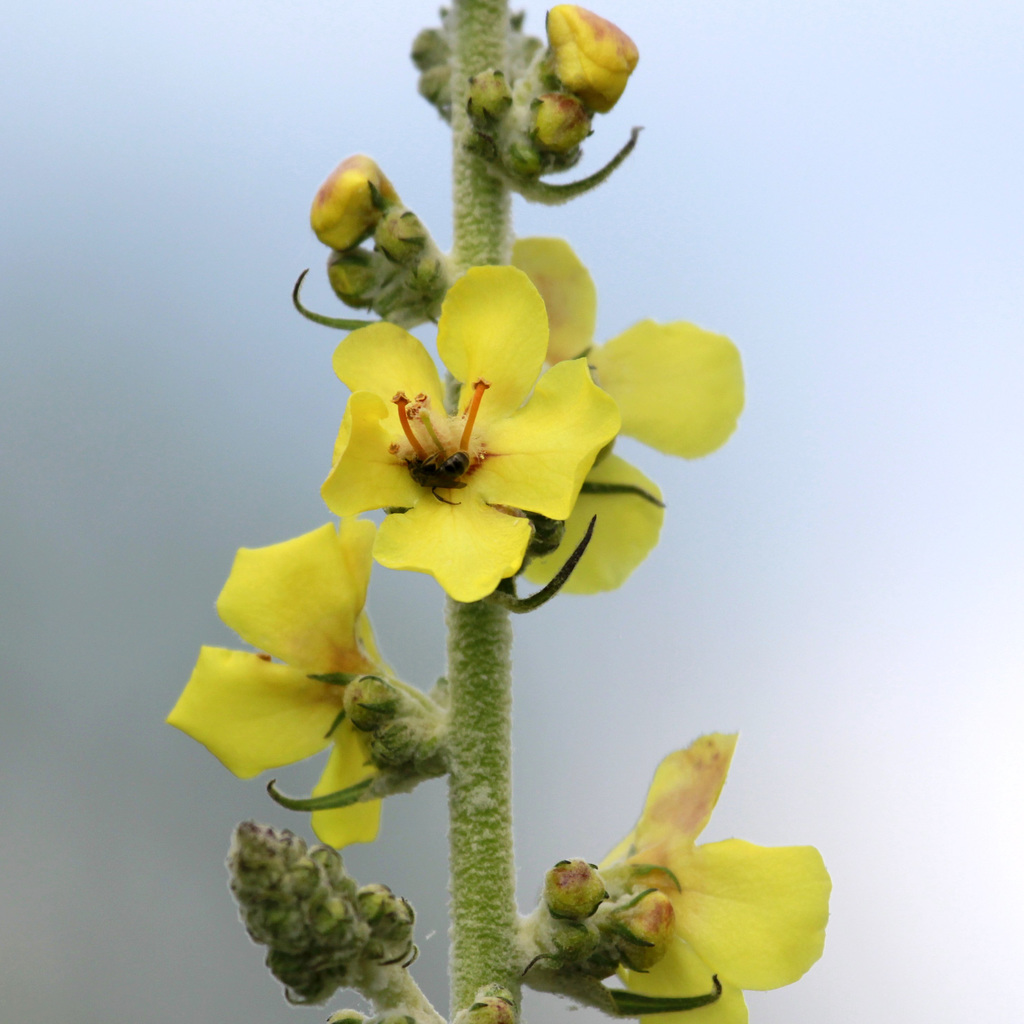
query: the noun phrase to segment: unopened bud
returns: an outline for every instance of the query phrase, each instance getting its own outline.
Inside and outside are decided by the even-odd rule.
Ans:
[[[354,727],[362,731],[371,732],[379,728],[394,717],[399,707],[399,695],[395,687],[378,677],[367,674],[354,680],[345,687],[344,706],[347,716]]]
[[[312,228],[320,241],[334,249],[344,250],[354,247],[372,231],[381,217],[380,201],[397,202],[398,196],[390,182],[371,158],[361,155],[354,155],[343,161],[328,177],[318,191],[311,209],[310,219]]]
[[[527,178],[536,177],[545,168],[540,155],[533,146],[519,142],[513,142],[504,153],[503,163],[514,176]]]
[[[355,248],[344,252],[334,251],[328,259],[327,268],[328,278],[332,288],[339,298],[348,305],[357,308],[367,308],[372,306],[373,295],[377,282],[377,276],[373,254],[361,248]]]
[[[428,232],[418,217],[410,210],[397,208],[391,211],[378,222],[374,235],[375,245],[396,263],[404,264],[417,257],[421,253],[429,238]]]
[[[416,67],[422,72],[446,63],[450,59],[451,51],[447,37],[443,31],[431,28],[422,30],[413,41],[411,52],[411,58]]]
[[[624,963],[632,969],[646,971],[662,959],[674,932],[674,911],[670,898],[658,890],[652,889],[640,894],[624,906],[615,910],[610,917],[609,922],[616,939],[616,944]]]
[[[489,70],[469,78],[467,110],[472,121],[480,128],[490,127],[500,120],[512,104],[512,95],[503,72],[499,70]]]
[[[415,920],[415,913],[408,901],[392,892],[388,887],[381,884],[370,884],[359,888],[356,898],[359,913],[370,926],[374,936],[387,940],[406,939],[410,937]]]
[[[422,737],[420,731],[411,727],[406,721],[393,721],[380,726],[375,732],[370,743],[370,752],[373,763],[381,769],[398,768],[409,764],[420,752]]]
[[[552,152],[566,153],[576,147],[590,134],[591,126],[590,117],[581,102],[574,97],[564,93],[546,93],[537,98],[534,125],[534,138],[541,147]]]
[[[565,522],[561,520],[550,519],[537,513],[526,513],[533,528],[533,533],[527,549],[527,554],[530,558],[537,557],[542,557],[555,551],[563,541],[565,533]]]
[[[574,963],[587,959],[596,949],[600,942],[600,935],[592,923],[584,921],[564,920],[552,921],[549,936],[552,945],[562,959],[567,962]]]
[[[576,95],[592,110],[603,113],[611,110],[624,91],[629,77],[638,62],[638,50],[633,41],[614,24],[577,5],[562,4],[550,9],[547,18],[547,35],[554,59],[555,71],[565,88]]]
[[[340,1010],[330,1015],[327,1019],[326,1024],[364,1024],[368,1019],[365,1015],[357,1011],[351,1010]]]
[[[458,1013],[454,1019],[454,1024],[515,1024],[518,1018],[515,1000],[511,991],[495,983],[479,989],[476,994],[472,1005]]]
[[[443,115],[451,106],[451,89],[450,82],[451,74],[450,67],[445,63],[425,70],[420,76],[418,82],[418,91],[425,99],[436,107]]]
[[[580,858],[558,862],[545,876],[544,897],[549,911],[554,917],[580,920],[591,916],[608,894],[604,882],[596,868]]]

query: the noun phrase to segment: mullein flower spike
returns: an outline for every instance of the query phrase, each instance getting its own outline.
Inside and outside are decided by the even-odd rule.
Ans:
[[[742,989],[770,989],[796,982],[815,962],[823,951],[831,882],[819,852],[811,846],[763,847],[735,839],[697,846],[695,840],[709,819],[724,784],[736,742],[736,735],[710,734],[665,758],[656,772],[639,823],[601,864],[601,872],[613,893],[617,887],[650,886],[673,911],[673,932],[663,957],[654,965],[636,964],[621,975],[630,991],[648,996],[679,997],[708,992],[716,975],[723,986],[720,1000],[679,1018],[679,1024],[740,1024],[747,1020]]]
[[[326,504],[341,516],[380,508],[388,511],[374,542],[373,556],[385,566],[431,574],[456,601],[473,602],[489,595],[502,579],[519,571],[533,531],[526,512],[561,520],[568,516],[594,458],[619,428],[613,401],[592,383],[585,361],[565,361],[538,379],[547,348],[547,324],[542,299],[523,273],[511,267],[475,267],[450,288],[442,309],[437,340],[439,355],[462,386],[456,415],[446,413],[444,390],[434,362],[418,340],[392,324],[378,324],[352,333],[339,345],[334,358],[335,373],[352,390],[335,449],[333,468],[321,490]]]
[[[186,687],[166,720],[204,745],[234,774],[243,778],[306,758],[329,746],[332,751],[314,795],[342,790],[375,776],[368,737],[346,718],[346,680],[386,672],[364,610],[375,528],[369,521],[346,520],[337,527],[329,524],[292,540],[259,549],[241,549],[216,606],[223,621],[265,655],[204,646]],[[312,825],[319,838],[335,847],[374,840],[378,830],[381,801],[372,800],[347,807],[313,812]]]
[[[744,380],[739,352],[729,339],[684,322],[659,324],[649,320],[640,322],[602,346],[594,345],[597,296],[590,274],[565,240],[554,238],[523,238],[515,242],[512,262],[528,275],[544,298],[550,325],[549,364],[585,356],[594,371],[597,383],[614,398],[622,416],[621,431],[666,453],[688,458],[704,457],[723,445],[735,429],[744,401]],[[656,544],[664,516],[659,488],[640,471],[616,455],[599,458],[587,478],[559,549],[530,563],[524,575],[536,583],[548,582],[582,535],[593,514],[607,527],[597,534],[566,587],[569,592],[588,593],[619,587]]]
[[[236,828],[228,858],[230,886],[252,940],[268,947],[267,966],[286,987],[288,1001],[300,1004],[322,1003],[341,987],[356,987],[377,968],[390,966],[413,957],[412,929],[415,915],[408,902],[381,885],[358,886],[346,871],[338,852],[326,846],[309,846],[295,834],[246,821]]]

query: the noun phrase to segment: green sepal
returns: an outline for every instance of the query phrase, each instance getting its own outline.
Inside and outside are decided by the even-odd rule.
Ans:
[[[593,535],[597,517],[595,514],[591,519],[584,535],[566,562],[549,583],[528,598],[518,598],[514,592],[514,582],[509,584],[509,589],[500,586],[487,599],[514,613],[524,613],[532,611],[544,604],[558,593],[569,577],[583,555]]]
[[[650,1014],[683,1011],[696,1009],[712,1004],[718,1000],[722,991],[722,986],[715,974],[712,979],[715,991],[703,995],[691,997],[661,997],[647,996],[625,990],[607,989],[619,1015],[632,1017],[646,1016]]]
[[[359,673],[351,673],[335,672],[337,673],[308,674],[307,677],[330,685],[346,686],[354,680],[362,677],[365,674]]]
[[[631,864],[630,868],[633,874],[637,877],[643,877],[654,872],[660,872],[666,874],[672,881],[678,891],[682,892],[682,887],[676,875],[668,868],[662,865],[654,864]]]
[[[629,909],[635,906],[644,898],[651,893],[658,891],[653,887],[642,891],[625,904],[620,909]]]
[[[336,716],[327,732],[325,734],[324,738],[329,739],[335,731],[346,718],[346,712],[343,708]]]
[[[664,502],[648,491],[636,485],[585,481],[581,487],[580,493],[597,494],[633,494],[651,503],[660,508],[666,507]]]
[[[302,798],[291,798],[279,792],[275,787],[276,779],[271,780],[267,785],[267,792],[276,803],[289,809],[300,811],[315,811],[342,808],[358,802],[361,795],[373,782],[373,778],[369,778],[342,790],[316,797]]]
[[[299,297],[302,284],[309,271],[307,267],[299,276],[293,289],[292,297],[293,305],[300,314],[311,321],[326,326],[351,331],[378,322],[369,320],[345,319],[328,317],[312,312],[303,306]]]
[[[624,924],[617,922],[612,922],[604,926],[607,930],[623,939],[630,944],[647,948],[653,948],[655,944],[650,941],[641,939],[634,935]]]
[[[607,164],[591,175],[575,182],[563,184],[550,184],[539,179],[527,180],[509,175],[505,178],[510,188],[518,192],[527,200],[547,205],[560,205],[595,188],[606,180],[631,153],[637,142],[641,128],[636,127],[631,130],[630,139]]]

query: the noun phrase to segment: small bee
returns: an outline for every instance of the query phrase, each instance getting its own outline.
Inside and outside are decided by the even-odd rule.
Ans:
[[[438,488],[448,488],[462,489],[467,484],[459,479],[470,466],[470,455],[465,451],[461,450],[447,456],[439,452],[431,455],[424,459],[412,459],[408,461],[409,470],[414,481],[421,486],[430,488],[432,493],[437,500],[452,505],[461,504],[441,497],[437,492]]]

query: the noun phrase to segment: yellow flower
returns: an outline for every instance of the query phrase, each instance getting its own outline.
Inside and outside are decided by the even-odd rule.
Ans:
[[[547,33],[554,60],[556,73],[565,87],[576,95],[593,110],[602,113],[611,110],[625,89],[628,79],[638,62],[638,51],[633,41],[614,24],[577,5],[560,4],[551,9],[547,16]]]
[[[551,328],[547,361],[553,364],[585,354],[600,386],[615,399],[622,418],[621,432],[668,454],[694,459],[708,454],[724,444],[735,429],[745,399],[740,353],[729,339],[681,321],[660,325],[651,320],[642,321],[602,346],[593,345],[597,300],[592,278],[566,241],[556,238],[528,238],[516,240],[512,263],[524,271],[538,288],[547,306]],[[619,586],[656,544],[663,516],[661,509],[634,493],[583,495],[567,525],[565,541],[555,553],[528,565],[527,578],[544,583],[555,573],[595,512],[599,517],[593,541],[564,589],[586,594]],[[629,463],[610,457],[598,462],[586,483],[634,485],[660,498],[659,490]]]
[[[379,673],[383,667],[363,608],[372,564],[371,551],[376,527],[369,521],[347,520],[337,528],[330,524],[291,540],[258,549],[240,549],[216,606],[223,621],[263,654],[204,646],[188,683],[166,721],[199,741],[239,778],[249,778],[265,770],[302,760],[333,744],[329,760],[313,796],[344,789],[373,775],[365,737],[346,720],[336,723],[343,706],[344,687],[310,678],[314,675]],[[374,840],[378,830],[381,802],[376,799],[340,809],[312,812],[312,827],[321,840],[336,847]]]
[[[313,201],[310,216],[311,227],[320,241],[336,250],[346,250],[355,246],[373,230],[380,218],[382,211],[374,204],[371,185],[387,200],[398,202],[398,196],[391,183],[371,158],[358,154],[349,157],[340,163],[322,184]]]
[[[670,870],[680,887],[664,872],[643,873],[643,884],[657,887],[673,902],[676,935],[667,955],[647,973],[624,970],[622,977],[630,990],[651,996],[691,996],[710,991],[715,973],[724,987],[719,1002],[696,1010],[647,1018],[653,1024],[745,1024],[748,1018],[741,989],[767,990],[796,982],[817,960],[823,951],[831,882],[819,852],[811,846],[763,847],[735,839],[697,846],[695,840],[709,819],[724,784],[736,741],[736,735],[710,734],[665,758],[657,769],[639,823],[602,864],[602,873],[629,872],[633,867],[656,865]]]
[[[334,370],[352,392],[335,448],[334,466],[321,491],[328,506],[342,516],[379,508],[390,510],[378,532],[372,554],[386,567],[430,573],[456,601],[471,602],[489,595],[501,580],[519,570],[532,532],[523,510],[558,520],[567,518],[596,455],[615,434],[620,421],[613,401],[592,382],[585,360],[563,361],[538,379],[549,343],[544,302],[524,273],[510,267],[474,267],[450,289],[441,312],[437,344],[441,358],[462,387],[456,416],[446,414],[442,400],[444,392],[435,364],[421,343],[396,325],[382,322],[353,332],[337,347]]]

